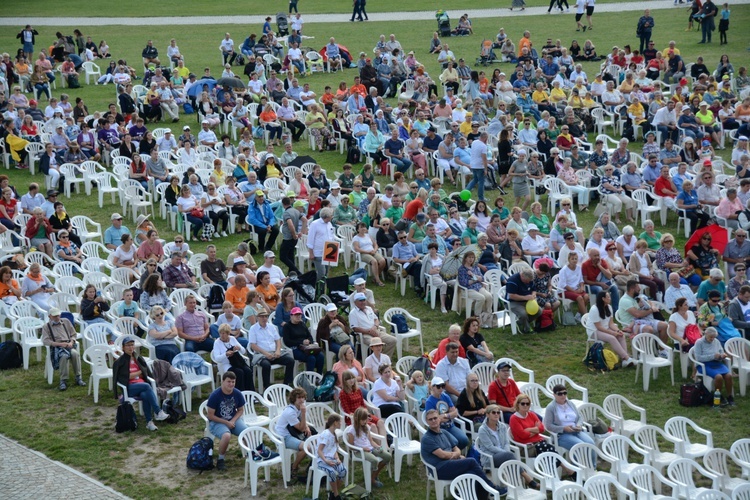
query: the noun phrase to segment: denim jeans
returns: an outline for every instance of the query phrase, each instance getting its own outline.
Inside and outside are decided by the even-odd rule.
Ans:
[[[443,432],[447,432],[457,439],[458,442],[457,447],[462,450],[468,446],[469,442],[468,438],[464,432],[456,425],[452,425],[449,429],[442,428]]]
[[[390,157],[390,161],[394,164],[398,172],[405,173],[411,167],[412,163],[409,159],[405,157],[400,159],[398,158]]]
[[[477,186],[478,198],[479,201],[484,201],[484,179],[485,173],[484,169],[473,169],[472,167],[471,172],[473,177],[469,184],[465,188],[470,191],[475,185]]]
[[[175,356],[180,353],[179,347],[174,344],[165,344],[161,345],[155,346],[155,351],[157,359],[169,362],[170,364]]]
[[[574,445],[582,443],[587,443],[595,446],[594,440],[590,437],[588,433],[582,432],[576,432],[572,433],[564,432],[557,435],[558,439],[558,444],[563,448],[570,450]],[[596,457],[594,457],[594,463],[596,463]]]
[[[214,339],[218,338],[218,331],[213,331],[209,330],[209,336],[204,340],[199,342],[192,340],[185,340],[185,351],[192,352],[204,351],[209,352],[213,351]]]
[[[293,355],[295,360],[302,361],[306,363],[306,371],[316,371],[321,374],[323,373],[323,370],[325,359],[323,352],[319,352],[318,354],[314,355],[308,355],[299,349],[297,348],[292,349]]]
[[[210,223],[209,217],[205,215],[202,219],[188,214],[187,217],[188,222],[192,225],[193,236],[197,238],[201,236],[201,231],[204,224]]]
[[[136,383],[128,385],[128,396],[132,398],[139,398],[142,402],[146,422],[152,421],[153,415],[159,412],[159,408],[157,399],[151,385],[146,383]]]
[[[611,306],[613,311],[618,311],[620,297],[619,296],[619,290],[616,284],[612,284],[608,289],[609,294],[610,293],[612,301],[611,302]],[[595,297],[602,289],[602,287],[595,285],[590,285],[591,295]]]

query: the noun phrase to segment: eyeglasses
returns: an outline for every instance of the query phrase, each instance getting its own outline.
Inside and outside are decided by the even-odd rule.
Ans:
[[[175,243],[183,243],[183,240],[175,240]]]
[[[501,413],[500,411],[491,411],[490,414],[497,415]]]
[[[159,317],[160,317],[164,316],[164,313],[158,313],[154,316]]]
[[[711,237],[703,237],[702,240],[709,241],[713,240],[712,239]]]
[[[743,271],[743,273],[746,269],[743,267],[735,267],[735,270],[736,272]]]
[[[69,239],[69,236],[65,235],[61,235],[60,237],[59,235],[59,239]]]
[[[567,391],[559,391],[561,392],[557,392],[556,395],[566,395],[568,394]]]
[[[714,303],[718,303],[720,299],[716,298],[712,299],[710,299],[710,302]]]
[[[737,238],[746,238],[746,235],[738,235],[738,234],[734,237]]]
[[[569,203],[563,203],[562,206],[571,206],[571,204]]]
[[[519,406],[530,406],[530,402],[521,402],[520,401]]]

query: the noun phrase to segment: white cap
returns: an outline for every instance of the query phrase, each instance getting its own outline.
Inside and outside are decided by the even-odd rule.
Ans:
[[[362,285],[366,284],[366,280],[362,278],[359,278],[355,280],[354,285]]]
[[[440,377],[434,377],[431,382],[431,385],[435,386],[436,385],[445,385],[445,381]]]
[[[325,306],[325,310],[329,312],[336,311],[337,311],[337,307],[334,303],[330,303]]]

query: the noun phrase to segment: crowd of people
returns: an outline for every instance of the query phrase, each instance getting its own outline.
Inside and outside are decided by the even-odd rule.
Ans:
[[[337,68],[355,66],[353,80],[318,94],[296,78],[309,72],[299,49],[304,22],[296,14],[285,50],[266,19],[260,40],[252,34],[238,47],[227,32],[220,46],[225,62],[222,77],[235,78],[231,65],[241,55],[248,58],[243,86],[217,85],[208,67],[198,80],[173,39],[166,53],[175,70],[164,73],[157,48],[148,40],[139,69],[114,59],[98,83],[118,85],[118,101],[91,116],[82,98],[50,97],[49,85],[56,63],[67,76],[86,60],[111,57],[109,47],[77,32],[74,46],[59,32],[54,48],[33,59],[36,31],[29,25],[19,35],[23,45],[12,62],[6,53],[0,71],[4,148],[19,169],[38,162],[51,187],[43,193],[34,181],[23,195],[0,174],[0,234],[10,230],[14,245],[24,241],[55,263],[70,263],[73,275],[82,276],[104,265],[133,272],[116,297],[100,285],[81,282],[79,319],[82,328],[136,317],[145,328],[141,339],[120,338],[123,353],[112,367],[117,381],[143,400],[148,430],[165,417],[146,379],[152,369],[133,346],[152,347],[156,359],[170,363],[182,352],[208,353],[222,375],[222,384],[208,399],[209,429],[220,441],[217,467],[222,470],[230,437],[244,431],[242,392],[257,388],[253,366],[259,366],[263,387],[272,385],[272,368],[283,366],[285,384],[292,385],[296,362],[321,375],[325,367],[325,344],[334,357],[340,406],[346,415],[345,440],[366,450],[374,486],[390,457],[388,445],[375,440],[388,416],[404,411],[408,395],[425,409],[422,457],[445,480],[469,471],[487,479],[482,470],[511,459],[508,436],[541,452],[553,450],[542,437],[546,428],[564,449],[591,440],[564,386],[554,387],[554,399],[540,418],[510,377],[510,364],[498,364],[497,379],[485,394],[470,367],[496,358],[480,330],[497,327],[494,314],[502,298],[523,334],[549,327],[560,307],[579,324],[585,314],[593,338],[609,345],[626,367],[634,364],[627,341],[642,332],[657,335],[666,349],[692,349],[722,394],[721,405],[734,405],[732,378],[723,362],[725,340],[750,335],[747,231],[750,226],[750,97],[740,98],[750,85],[744,66],[735,71],[725,54],[712,73],[698,56],[689,71],[674,41],[659,52],[650,38],[654,23],[647,10],[639,24],[640,50],[616,47],[600,57],[590,41],[565,47],[549,38],[538,52],[527,30],[516,47],[502,29],[494,43],[503,60],[517,64],[511,74],[473,69],[434,34],[429,51],[443,69],[435,78],[392,35],[379,38],[372,58],[363,53]],[[138,216],[132,233],[117,212],[101,238],[112,259],[94,263],[58,194],[84,161],[125,158],[123,176],[154,192],[162,182],[167,209],[182,214],[190,229],[166,243],[148,216]],[[443,313],[460,308],[461,296],[474,306],[463,325],[451,325],[433,357],[435,375],[430,381],[418,370],[406,381],[394,372],[397,338],[384,328],[375,291],[389,277],[412,280],[415,294],[433,293]],[[53,366],[60,371],[59,390],[68,390],[70,365],[77,385],[84,386],[75,329],[53,296],[61,291],[42,264],[8,256],[0,270],[0,298],[7,308],[28,299],[46,315],[44,343],[54,349]],[[292,283],[303,273],[299,262],[309,260],[319,280],[327,277],[326,243],[339,238],[364,269],[343,307],[329,303],[319,324],[308,324]],[[636,235],[635,220],[644,214],[644,195],[677,214],[700,238],[680,253],[671,232],[642,217],[643,231]],[[275,429],[289,449],[300,450],[311,429],[306,420],[305,391],[294,389]],[[306,132],[319,152],[344,144],[350,154],[336,176],[319,166],[287,171],[299,155],[294,147]],[[337,417],[318,430],[318,466],[327,473],[335,497],[347,472],[336,453],[335,434],[343,418]],[[232,216],[238,233],[251,234],[264,263],[258,267],[246,242],[222,261],[210,243],[202,260],[192,261],[189,243],[228,236]],[[186,124],[176,139],[170,130],[155,139],[146,121],[180,121],[180,106],[188,104],[202,116],[197,137]],[[625,136],[614,147],[602,135],[588,141],[603,112],[622,120]],[[481,463],[465,458],[469,437],[456,423],[459,415],[474,425],[474,446],[484,453]],[[598,204],[596,225],[583,229],[572,206],[577,198],[579,215]],[[711,242],[717,222],[735,233],[719,251]],[[332,37],[325,49],[332,65],[348,57]],[[552,194],[555,185],[561,193],[547,215],[537,197]],[[590,80],[580,62],[600,59],[603,67]],[[44,110],[23,94],[32,89],[50,101]],[[726,165],[715,151],[734,138]],[[40,158],[28,158],[28,143],[44,144]],[[134,90],[136,74],[145,74],[146,92]],[[460,260],[454,275],[444,272],[447,260]],[[632,144],[639,129],[644,141],[639,155]],[[258,151],[254,140],[267,134],[267,146]],[[505,295],[490,283],[499,272]],[[305,455],[300,452],[291,468],[295,476]],[[380,418],[367,411],[367,399],[380,410]],[[219,132],[225,122],[240,138]],[[280,57],[279,63],[264,61],[266,53]],[[392,182],[382,185],[381,179],[393,169]],[[364,12],[365,1],[356,1],[355,12]],[[211,319],[208,305],[222,311]],[[395,107],[384,99],[399,94]]]

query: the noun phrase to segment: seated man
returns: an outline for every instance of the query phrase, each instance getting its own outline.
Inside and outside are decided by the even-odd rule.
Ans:
[[[747,318],[744,311],[746,311],[750,305],[750,285],[743,285],[740,289],[737,297],[730,302],[727,315],[732,321],[733,326],[743,334],[744,338],[750,339],[750,322]]]
[[[224,262],[216,257],[216,249],[215,245],[209,245],[206,249],[207,258],[201,262],[201,274],[205,283],[210,284],[215,284],[221,286],[225,291],[228,285],[226,278],[227,269]]]
[[[447,337],[441,340],[432,359],[433,366],[438,364],[446,355],[446,348],[449,343],[453,343],[458,344],[459,351],[458,355],[462,358],[467,358],[466,352],[464,348],[460,343],[460,337],[462,333],[462,330],[460,325],[454,323],[449,328]]]
[[[437,479],[449,481],[463,474],[473,474],[484,480],[488,484],[493,485],[487,477],[476,460],[464,457],[461,453],[456,438],[441,429],[441,419],[438,411],[433,409],[426,412],[425,419],[429,427],[426,432],[421,438],[421,456],[424,461],[436,469]],[[487,499],[487,493],[482,487],[477,485],[477,498],[482,499]],[[502,494],[506,494],[506,488],[494,486]]]
[[[631,328],[634,334],[647,333],[651,333],[659,336],[663,342],[672,345],[667,334],[668,323],[655,318],[654,314],[660,314],[659,309],[655,302],[648,301],[646,297],[640,295],[640,286],[638,280],[629,280],[626,285],[626,294],[620,299],[619,310],[624,324]]]
[[[153,45],[152,40],[148,40],[147,45],[142,52],[143,66],[147,67],[151,64],[159,65],[160,63],[158,56],[158,50]]]
[[[42,328],[42,343],[51,349],[51,360],[53,369],[60,371],[60,379],[59,390],[64,391],[68,388],[69,370],[69,365],[72,364],[76,386],[87,386],[82,377],[80,356],[76,346],[76,332],[69,320],[61,317],[61,310],[53,306],[48,312],[49,320]]]
[[[284,384],[292,385],[295,361],[290,351],[285,348],[282,353],[282,342],[276,326],[268,322],[269,314],[267,310],[262,310],[257,313],[257,320],[248,331],[248,339],[250,347],[255,353],[251,364],[261,366],[263,387],[271,387],[271,371],[272,365],[281,365],[285,367]]]
[[[163,280],[167,287],[174,289],[184,288],[197,289],[198,287],[194,273],[183,261],[181,253],[177,252],[172,252],[169,265],[164,266],[162,272]]]
[[[591,295],[596,296],[601,290],[607,290],[610,294],[612,300],[611,305],[614,312],[619,308],[619,289],[613,279],[613,275],[607,262],[601,258],[600,251],[595,248],[589,248],[587,252],[589,258],[581,264],[581,269],[585,284],[589,286]]]
[[[367,305],[367,297],[365,293],[357,292],[354,295],[355,306],[351,311],[349,316],[350,326],[354,333],[361,333],[364,344],[368,346],[374,338],[380,338],[384,345],[383,352],[390,357],[394,355],[397,342],[395,337],[387,333],[384,327],[381,326],[380,321],[371,307]]]
[[[209,430],[211,434],[220,440],[216,467],[220,471],[226,470],[225,459],[226,452],[233,435],[238,436],[247,428],[242,418],[244,411],[245,399],[241,392],[235,388],[236,376],[232,371],[227,371],[223,374],[221,386],[211,393],[207,401],[207,415],[209,422]]]
[[[185,340],[185,351],[194,352],[202,351],[211,352],[213,349],[214,339],[218,337],[212,337],[210,333],[208,320],[204,312],[196,309],[197,305],[197,301],[194,295],[189,295],[184,299],[185,311],[176,318],[175,324],[179,337]]]
[[[432,381],[430,387],[430,395],[425,402],[425,411],[437,410],[440,416],[440,426],[442,430],[450,434],[456,439],[458,448],[462,450],[468,446],[468,439],[464,431],[454,424],[454,419],[458,417],[458,411],[449,395],[445,393],[446,382],[442,378],[435,376]]]
[[[130,234],[129,229],[122,224],[123,218],[119,213],[113,213],[111,216],[112,225],[105,230],[104,239],[105,246],[111,251],[115,251],[121,243],[121,239],[124,234]]]
[[[446,347],[446,355],[436,366],[434,376],[439,377],[445,381],[445,390],[455,404],[459,396],[466,386],[466,378],[471,370],[467,359],[459,357],[459,344],[455,343],[448,343]]]
[[[258,267],[257,272],[265,271],[268,272],[271,278],[271,282],[279,291],[283,288],[287,280],[287,279],[280,267],[274,264],[276,256],[274,252],[269,250],[264,253],[264,264]]]
[[[403,266],[403,273],[410,276],[414,279],[414,284],[413,288],[418,295],[422,294],[422,289],[420,285],[420,277],[422,265],[421,260],[421,256],[417,251],[415,244],[407,240],[407,231],[401,230],[398,234],[399,243],[393,246],[392,250],[393,254],[393,262]]]
[[[684,298],[686,299],[690,309],[694,311],[697,309],[697,301],[695,295],[689,285],[680,283],[680,274],[673,272],[669,274],[668,280],[671,285],[666,289],[664,297],[664,304],[669,311],[675,308],[675,301],[679,298]]]
[[[537,316],[541,313],[537,312],[537,315],[529,316],[526,310],[526,303],[530,300],[536,300],[536,292],[532,292],[531,285],[534,279],[534,272],[531,268],[527,268],[509,278],[506,284],[506,292],[511,310],[518,320],[518,325],[522,333],[527,333],[531,332],[531,321],[535,321]]]

